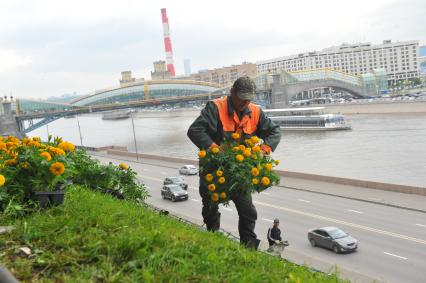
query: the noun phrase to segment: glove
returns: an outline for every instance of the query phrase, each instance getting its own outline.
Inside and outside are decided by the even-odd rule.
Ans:
[[[265,144],[263,144],[259,147],[261,147],[261,149],[265,155],[269,155],[271,153],[272,149],[271,147]]]
[[[275,240],[275,244],[279,244],[281,242],[279,240]]]

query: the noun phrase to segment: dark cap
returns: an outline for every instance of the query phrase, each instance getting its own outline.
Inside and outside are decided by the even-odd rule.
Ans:
[[[274,219],[274,223],[279,223],[279,219]]]
[[[256,86],[253,80],[247,76],[244,76],[239,78],[234,82],[233,87],[238,97],[239,98],[243,100],[253,100],[255,97]]]

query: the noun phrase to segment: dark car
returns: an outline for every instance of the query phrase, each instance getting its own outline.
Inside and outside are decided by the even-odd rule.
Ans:
[[[162,187],[161,194],[163,199],[169,199],[174,202],[178,200],[188,200],[188,192],[184,190],[178,185],[170,184],[172,185],[166,185]]]
[[[164,179],[163,183],[164,185],[168,185],[173,184],[178,185],[185,190],[187,190],[188,186],[188,184],[186,184],[183,178],[179,176],[175,177],[168,177]]]
[[[355,251],[358,247],[358,241],[340,229],[335,227],[324,227],[322,228],[313,229],[308,232],[308,239],[313,247],[318,246],[333,250],[336,253]]]

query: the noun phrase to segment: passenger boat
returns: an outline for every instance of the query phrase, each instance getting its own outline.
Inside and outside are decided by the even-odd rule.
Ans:
[[[337,114],[323,114],[324,107],[311,107],[309,108],[299,108],[277,109],[273,109],[263,110],[275,123],[279,125],[282,130],[350,130],[351,126],[346,121],[343,115]]]
[[[128,110],[126,111],[118,111],[106,113],[103,114],[102,117],[103,120],[114,120],[125,119],[129,118],[132,112],[133,111]]]

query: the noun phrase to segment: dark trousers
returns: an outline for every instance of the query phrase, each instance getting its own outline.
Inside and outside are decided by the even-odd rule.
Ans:
[[[245,196],[241,195],[232,198],[238,212],[239,220],[238,228],[240,237],[240,243],[248,247],[257,249],[260,242],[257,237],[254,231],[257,218],[257,212],[255,207],[253,204],[251,195]],[[202,198],[202,215],[208,231],[217,231],[220,227],[220,215],[218,205],[212,201],[208,193],[207,185],[203,178],[200,178],[200,186],[199,191]]]

